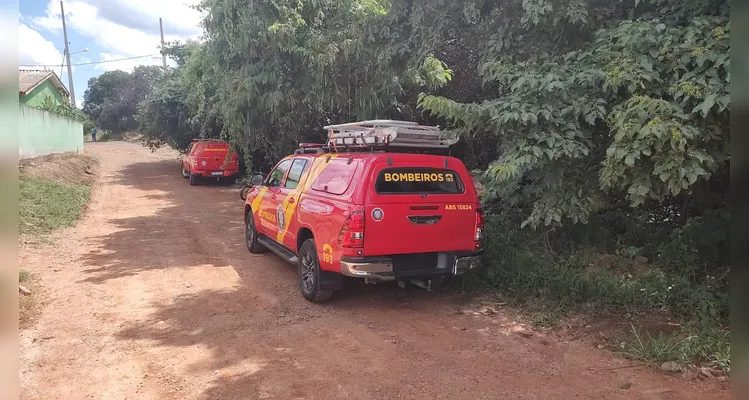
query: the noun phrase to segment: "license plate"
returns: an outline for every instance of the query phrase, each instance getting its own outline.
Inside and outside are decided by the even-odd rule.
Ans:
[[[223,172],[212,172],[212,175],[216,176],[220,176],[223,175]]]

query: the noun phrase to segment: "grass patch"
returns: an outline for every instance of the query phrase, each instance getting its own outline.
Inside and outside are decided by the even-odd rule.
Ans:
[[[674,361],[684,365],[706,365],[723,370],[726,374],[730,374],[730,331],[722,329],[706,329],[692,332],[685,330],[667,334],[662,333],[655,336],[631,326],[630,336],[624,341],[624,354],[629,358],[646,362],[653,365],[657,365],[669,361]]]
[[[32,292],[28,295],[19,293],[19,310],[19,326],[23,329],[30,327],[32,325],[35,318],[40,313],[42,305],[40,300],[38,279],[28,271],[21,269],[19,272],[19,284],[22,285]]]
[[[19,230],[22,235],[38,236],[48,234],[57,229],[72,226],[78,219],[82,213],[90,196],[91,188],[83,185],[73,185],[32,177],[21,177],[19,188]]]
[[[20,270],[19,271],[19,283],[24,283],[29,281],[31,277],[30,273],[27,271],[22,269]]]

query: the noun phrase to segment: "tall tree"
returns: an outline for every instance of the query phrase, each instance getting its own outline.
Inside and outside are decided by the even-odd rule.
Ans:
[[[120,70],[106,72],[98,77],[91,78],[88,83],[88,87],[84,95],[84,103],[83,110],[100,128],[110,130],[114,132],[122,132],[135,129],[137,125],[135,118],[138,104],[151,94],[155,80],[162,74],[161,68],[156,66],[137,66],[131,74]]]
[[[474,102],[458,102],[443,96],[425,95],[420,98],[420,107],[450,122],[454,132],[462,136],[493,136],[499,157],[483,172],[486,200],[499,202],[505,207],[527,209],[525,225],[561,225],[567,222],[587,221],[590,214],[626,198],[635,208],[649,201],[661,201],[693,193],[695,187],[726,173],[728,155],[729,93],[729,42],[728,5],[726,1],[644,1],[630,5],[594,0],[587,1],[519,0],[498,3],[465,4],[463,15],[474,15],[477,29],[486,32],[487,45],[482,51],[480,73],[485,86],[491,91],[487,98]]]

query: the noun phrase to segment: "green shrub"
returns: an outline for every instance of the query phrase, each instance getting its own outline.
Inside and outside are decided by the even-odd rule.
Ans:
[[[592,249],[568,245],[570,235],[564,231],[542,232],[520,228],[516,219],[491,215],[487,217],[485,250],[482,259],[485,268],[464,278],[464,288],[468,290],[495,290],[518,300],[539,299],[569,309],[584,306],[591,306],[615,312],[648,313],[656,312],[676,315],[687,324],[696,328],[713,327],[728,319],[729,313],[728,283],[726,277],[716,277],[711,275],[695,276],[695,268],[675,267],[677,260],[675,255],[666,256],[664,250],[656,262],[644,266],[645,271],[634,271],[634,261],[624,255],[610,257],[619,262],[605,266],[600,255]],[[694,222],[686,228],[675,231],[660,249],[671,248],[695,240],[691,233],[698,222]],[[713,271],[712,259],[703,258],[693,262],[704,263],[701,270]],[[663,269],[658,263],[668,256],[672,262]],[[712,256],[713,252],[708,249],[698,253]],[[683,263],[689,255],[677,259]]]

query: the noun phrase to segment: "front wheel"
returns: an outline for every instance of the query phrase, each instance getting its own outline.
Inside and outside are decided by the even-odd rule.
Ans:
[[[182,164],[180,164],[181,175],[184,179],[188,179],[189,177],[189,172],[184,169],[184,165]]]
[[[298,264],[300,284],[300,288],[304,298],[312,302],[324,302],[331,298],[334,292],[333,290],[324,290],[320,289],[320,276],[319,261],[314,240],[309,238],[302,245],[299,252],[299,259]]]

